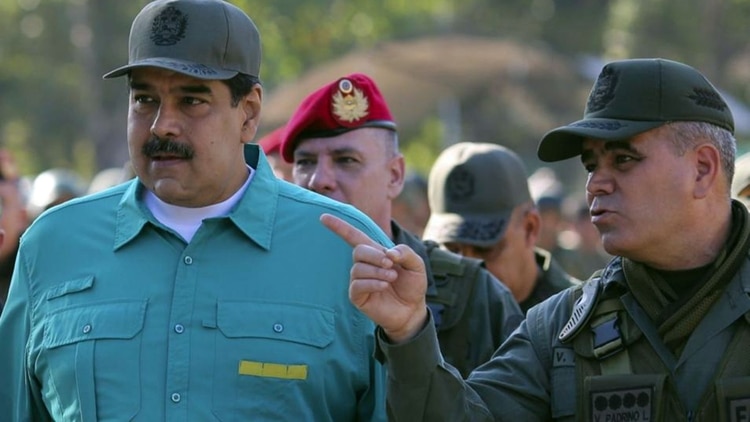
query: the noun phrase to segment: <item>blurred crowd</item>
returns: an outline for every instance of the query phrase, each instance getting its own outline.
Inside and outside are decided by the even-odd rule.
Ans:
[[[70,168],[50,168],[36,175],[27,175],[21,174],[11,153],[6,150],[0,150],[0,227],[5,233],[4,240],[0,246],[0,304],[5,302],[14,266],[20,238],[24,231],[40,214],[54,206],[84,195],[97,192],[126,181],[134,176],[127,162],[124,166],[104,169],[88,180]]]
[[[599,235],[595,227],[590,221],[587,204],[581,194],[565,194],[562,186],[553,171],[544,166],[528,177],[529,188],[540,215],[542,222],[537,242],[538,247],[550,252],[567,273],[580,280],[586,280],[595,271],[604,267],[611,256],[604,251]],[[427,190],[428,186],[426,178],[420,174],[412,171],[406,177],[403,190],[393,203],[394,219],[414,233],[421,236],[430,216]]]

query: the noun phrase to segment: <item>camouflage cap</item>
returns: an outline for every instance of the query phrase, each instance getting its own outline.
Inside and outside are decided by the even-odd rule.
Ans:
[[[687,65],[673,61],[658,59],[635,59],[611,62],[603,67],[589,95],[583,119],[555,129],[544,135],[538,148],[538,156],[542,161],[553,162],[573,157],[581,153],[581,143],[584,138],[593,138],[607,141],[624,140],[672,121],[697,121],[710,123],[734,132],[734,123],[731,111],[714,86],[697,70]]]
[[[513,210],[519,205],[531,201],[525,166],[519,156],[512,151],[497,144],[485,143],[461,142],[446,148],[437,159],[430,172],[428,184],[428,195],[431,214],[422,238],[434,240],[440,243],[457,242],[486,247],[497,243],[504,234]]]
[[[128,74],[132,69],[140,67],[156,67],[170,70],[201,79],[224,80],[232,78],[239,73],[258,77],[261,59],[261,48],[259,32],[251,19],[239,8],[223,0],[157,0],[147,4],[135,18],[131,27],[129,42],[129,63],[106,74],[103,78],[113,78]]]

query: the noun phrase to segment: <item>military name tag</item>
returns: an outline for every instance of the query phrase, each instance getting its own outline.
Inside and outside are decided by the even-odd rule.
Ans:
[[[590,397],[591,403],[591,420],[595,422],[621,422],[644,421],[652,421],[654,417],[653,406],[653,389],[650,387],[642,387],[602,392],[592,392]]]
[[[734,399],[728,400],[727,405],[727,420],[731,422],[750,422],[750,397],[744,398]]]
[[[618,374],[620,375],[599,376],[587,377],[584,381],[584,405],[583,414],[587,416],[587,420],[595,422],[630,422],[657,421],[661,420],[661,397],[666,377],[662,374],[637,375],[633,374]]]
[[[717,382],[717,397],[719,409],[719,420],[730,422],[750,422],[750,377],[737,377],[739,378],[722,379]]]

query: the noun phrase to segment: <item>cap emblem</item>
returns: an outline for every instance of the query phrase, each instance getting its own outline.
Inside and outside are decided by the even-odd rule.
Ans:
[[[446,193],[452,201],[459,201],[467,199],[474,195],[474,189],[475,181],[473,175],[466,170],[459,167],[454,170],[448,177],[446,180]]]
[[[604,66],[589,97],[587,105],[587,113],[595,112],[603,109],[614,97],[614,92],[618,82],[618,74],[609,66]]]
[[[152,24],[150,39],[157,45],[162,46],[167,46],[175,44],[184,38],[187,25],[187,16],[173,6],[169,6],[156,16]]]
[[[347,79],[342,79],[338,85],[338,91],[332,96],[332,103],[333,113],[336,118],[343,122],[351,123],[361,119],[367,116],[369,112],[369,101],[362,91],[354,87],[351,81]]]
[[[693,93],[687,96],[691,99],[699,106],[708,107],[717,110],[722,111],[726,110],[727,106],[719,94],[714,91],[709,90],[695,87],[697,88],[693,88]]]

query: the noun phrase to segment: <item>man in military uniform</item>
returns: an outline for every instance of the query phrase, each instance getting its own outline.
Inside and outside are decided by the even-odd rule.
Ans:
[[[465,377],[475,367],[488,360],[497,348],[519,324],[523,316],[508,289],[483,268],[480,262],[442,250],[433,242],[424,242],[401,227],[392,218],[392,200],[403,190],[405,167],[403,155],[399,152],[396,126],[384,98],[373,80],[364,74],[351,74],[323,86],[304,99],[290,119],[282,136],[282,156],[294,164],[293,173],[294,182],[315,192],[354,206],[373,219],[396,244],[407,244],[428,263],[427,305],[432,309],[441,349],[447,360]]]
[[[488,362],[475,370],[465,381],[455,376],[439,355],[429,313],[419,293],[425,288],[422,262],[403,245],[387,250],[377,247],[365,236],[330,215],[322,217],[323,223],[355,247],[350,289],[350,300],[379,325],[377,354],[389,367],[388,404],[391,420],[628,421],[744,421],[750,414],[750,267],[750,223],[746,207],[730,198],[735,156],[734,122],[729,108],[712,84],[693,67],[663,59],[635,59],[613,62],[604,66],[591,92],[582,120],[550,131],[542,138],[537,155],[546,162],[579,156],[588,174],[586,189],[592,222],[598,227],[605,249],[615,257],[602,271],[579,288],[567,289],[531,309],[526,319]]]
[[[520,158],[512,151],[498,144],[461,142],[444,149],[433,165],[429,177],[428,192],[431,214],[423,237],[437,242],[449,250],[467,256],[483,260],[488,270],[508,287],[524,313],[530,308],[550,296],[573,285],[576,280],[564,272],[548,251],[535,246],[540,231],[541,217],[529,192],[526,169]]]

